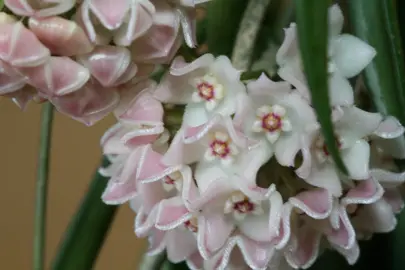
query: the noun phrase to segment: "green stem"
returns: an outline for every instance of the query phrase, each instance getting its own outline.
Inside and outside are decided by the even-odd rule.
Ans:
[[[232,54],[232,62],[235,68],[242,70],[247,70],[249,67],[252,60],[253,49],[254,49],[256,38],[258,33],[268,6],[271,0],[251,0],[248,4],[241,22],[239,28]]]
[[[41,125],[40,144],[37,176],[36,189],[35,215],[34,226],[34,234],[33,267],[34,270],[44,270],[44,256],[46,236],[46,221],[47,199],[47,185],[49,173],[49,162],[51,138],[53,117],[53,106],[50,102],[43,105],[41,116]]]

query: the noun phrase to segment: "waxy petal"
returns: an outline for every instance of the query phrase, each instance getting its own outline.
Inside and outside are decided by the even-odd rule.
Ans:
[[[60,17],[36,18],[31,17],[29,20],[29,26],[31,30],[37,37],[54,55],[67,56],[73,56],[88,53],[93,50],[94,46],[90,42],[82,28],[72,21]]]

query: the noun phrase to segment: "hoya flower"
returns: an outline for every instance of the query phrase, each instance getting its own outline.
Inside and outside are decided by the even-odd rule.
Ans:
[[[164,158],[164,162],[168,164],[189,164],[200,161],[206,161],[225,166],[231,166],[237,159],[241,151],[246,148],[248,142],[243,134],[236,130],[230,117],[224,117],[220,115],[217,115],[205,125],[191,129],[181,128],[176,134]]]
[[[87,125],[92,125],[103,118],[108,114],[113,111],[118,104],[119,100],[119,94],[108,88],[104,88],[94,80],[89,80],[82,88],[69,94],[66,94],[62,96],[57,96],[49,97],[50,102],[52,102],[57,110],[69,116],[74,119]]]
[[[182,40],[180,34],[180,22],[176,12],[169,4],[164,1],[154,2],[156,10],[155,16],[153,18],[152,24],[149,30],[144,35],[133,42],[130,48],[134,61],[138,63],[161,64],[169,64],[182,44]]]
[[[328,65],[329,79],[329,88],[330,102],[332,106],[339,105],[350,105],[354,103],[353,90],[347,79],[353,77],[358,74],[369,64],[376,54],[376,51],[370,46],[358,38],[348,34],[341,34],[343,26],[343,15],[338,5],[334,5],[329,10],[329,44],[328,51],[329,61]],[[303,70],[298,45],[296,25],[293,22],[285,32],[285,39],[276,56],[277,63],[280,67],[278,71],[279,76],[293,85],[303,96],[309,100],[310,95]]]
[[[373,132],[377,130],[382,121],[382,116],[377,113],[370,113],[359,109],[355,107],[343,107],[340,119],[335,122],[335,131],[336,143],[340,152],[341,157],[347,169],[350,178],[356,180],[363,180],[369,178],[369,169],[370,147],[366,139],[367,136],[373,135]],[[342,188],[338,173],[326,146],[323,137],[319,134],[314,136],[310,146],[305,148],[303,152],[303,162],[301,167],[297,170],[297,174],[307,182],[312,185],[328,189],[336,196],[342,195]]]
[[[199,198],[190,204],[193,209],[201,209],[201,216],[199,219],[199,226],[198,237],[200,253],[206,259],[210,258],[225,245],[231,236],[236,230],[247,239],[255,245],[262,246],[271,247],[271,242],[277,235],[278,230],[280,213],[282,202],[281,196],[275,191],[273,186],[268,189],[263,189],[244,181],[235,181],[235,176],[224,171],[219,167],[211,166],[208,164],[198,164],[195,173],[196,182],[200,193]]]
[[[84,67],[79,64],[68,57],[56,57],[52,56],[43,64],[33,67],[22,67],[18,70],[28,78],[28,83],[36,88],[43,96],[47,97],[60,96],[72,93],[79,90],[81,88],[87,83],[90,77],[89,71]]]
[[[185,260],[189,266],[195,266],[191,269],[200,269],[203,262],[203,259],[199,253],[197,242],[198,224],[199,212],[194,213],[188,210],[184,204],[184,200],[180,195],[161,201],[158,207],[157,214],[156,223],[155,225],[158,230],[164,231],[164,237],[162,237],[167,255],[169,260],[174,263],[178,263]]]
[[[243,127],[244,133],[248,136],[257,140],[265,140],[273,150],[278,162],[284,166],[293,166],[296,155],[301,148],[301,143],[307,137],[311,135],[311,131],[317,127],[317,123],[315,114],[313,110],[305,100],[295,91],[291,91],[289,84],[284,82],[274,82],[267,78],[263,73],[258,80],[248,83],[247,87],[248,91],[248,96],[242,109],[238,111],[235,116],[235,121],[240,123]]]
[[[128,46],[136,39],[143,35],[151,27],[153,18],[155,14],[155,6],[148,0],[125,0],[121,1],[109,0],[84,0],[78,11],[77,17],[79,21],[84,27],[91,41],[97,44],[107,45],[112,38],[117,45]]]
[[[28,79],[23,75],[15,69],[11,67],[11,66],[4,62],[0,61],[0,79],[1,83],[0,90],[0,95],[6,95],[14,92],[19,90],[24,87]]]
[[[26,29],[21,22],[10,22],[6,23],[0,23],[0,32],[3,37],[0,42],[0,59],[14,67],[35,67],[47,61],[50,56],[50,52],[48,48],[46,48],[30,30]]]
[[[177,104],[187,104],[183,120],[184,125],[189,126],[198,126],[204,124],[215,114],[230,115],[235,113],[237,104],[238,96],[245,94],[245,86],[239,81],[240,73],[234,68],[227,57],[223,56],[216,58],[210,54],[206,54],[187,64],[181,56],[174,60],[170,69],[169,73],[165,75],[155,93],[155,97],[163,102]]]
[[[14,14],[22,16],[35,17],[48,17],[65,13],[74,7],[76,2],[75,0],[5,0],[4,3],[7,8],[11,10]]]
[[[124,47],[112,46],[97,46],[93,51],[87,54],[81,55],[78,57],[78,61],[88,68],[93,77],[97,79],[103,87],[110,87],[119,85],[127,82],[133,78],[137,72],[137,66],[132,61],[130,53],[128,49]]]
[[[82,28],[73,21],[65,19],[60,17],[38,18],[31,17],[29,20],[29,27],[31,30],[44,45],[50,50],[52,54],[62,56],[73,56],[81,54],[88,53],[93,50],[94,46],[90,41]]]

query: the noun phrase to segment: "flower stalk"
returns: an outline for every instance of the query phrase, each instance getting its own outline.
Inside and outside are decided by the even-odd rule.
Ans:
[[[46,234],[47,195],[49,170],[49,163],[53,116],[53,106],[50,102],[43,105],[41,116],[41,123],[40,146],[38,162],[38,166],[36,188],[35,216],[34,227],[34,247],[33,270],[43,270],[44,268]]]

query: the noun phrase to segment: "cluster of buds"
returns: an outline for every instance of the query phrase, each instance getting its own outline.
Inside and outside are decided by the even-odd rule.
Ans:
[[[302,67],[295,23],[286,29],[284,41],[277,53],[278,75],[282,80],[274,81],[263,73],[257,80],[241,81],[241,71],[235,69],[227,57],[206,54],[190,62],[175,56],[183,41],[190,47],[195,47],[195,6],[209,0],[29,0],[5,0],[5,5],[14,15],[0,13],[0,95],[8,96],[22,108],[30,99],[39,102],[48,100],[61,112],[90,126],[112,111],[119,122],[106,132],[101,141],[104,154],[110,159],[110,165],[99,171],[110,179],[101,199],[108,204],[129,204],[136,213],[135,232],[138,236],[150,238],[149,256],[165,251],[169,260],[176,263],[186,261],[190,269],[274,269],[309,268],[324,250],[333,249],[342,254],[351,265],[359,258],[358,240],[367,240],[375,233],[387,233],[396,227],[396,215],[403,207],[402,190],[405,174],[398,171],[393,159],[405,159],[405,145],[399,144],[405,130],[395,118],[365,111],[355,106],[353,89],[348,79],[358,75],[377,54],[373,48],[352,35],[342,34],[343,14],[337,5],[329,9],[329,51],[328,75],[330,103],[337,147],[348,172],[344,174],[338,170],[325,144],[311,101],[311,97]],[[158,84],[149,78],[156,65],[172,63]],[[75,10],[73,18],[67,18],[71,10]]]
[[[93,124],[126,102],[124,99],[129,95],[135,95],[141,91],[143,86],[138,84],[146,80],[157,64],[169,63],[183,42],[182,33],[187,44],[191,47],[195,46],[195,5],[208,0],[125,0],[121,1],[109,0],[85,0],[81,1],[69,0],[55,0],[51,1],[39,0],[5,0],[4,4],[13,14],[0,13],[0,30],[2,37],[0,52],[0,95],[9,97],[22,109],[31,100],[38,102],[49,100],[57,110],[88,125]]]
[[[377,53],[372,47],[352,35],[342,34],[343,16],[337,5],[329,9],[329,95],[337,146],[348,173],[343,175],[337,168],[326,146],[313,108],[298,49],[296,26],[293,22],[285,32],[285,39],[277,54],[278,74],[284,81],[273,81],[264,74],[257,79],[244,83],[240,78],[241,72],[235,69],[227,57],[206,54],[191,62],[187,62],[180,56],[175,58],[169,70],[158,84],[150,82],[147,88],[127,103],[126,108],[117,113],[118,123],[107,132],[101,142],[105,154],[110,158],[111,164],[99,171],[110,179],[102,198],[108,204],[122,204],[128,202],[136,213],[135,232],[139,237],[149,236],[150,244],[148,254],[153,255],[165,250],[169,260],[176,263],[185,260],[191,269],[276,269],[309,268],[324,250],[333,249],[342,254],[351,265],[359,258],[358,240],[367,240],[375,233],[387,233],[396,227],[396,215],[402,208],[401,184],[405,181],[405,174],[397,171],[393,158],[405,159],[405,149],[398,144],[405,130],[395,118],[365,111],[355,106],[353,89],[348,79],[358,75]],[[164,124],[166,104],[171,104],[171,110],[184,110],[177,130]]]

